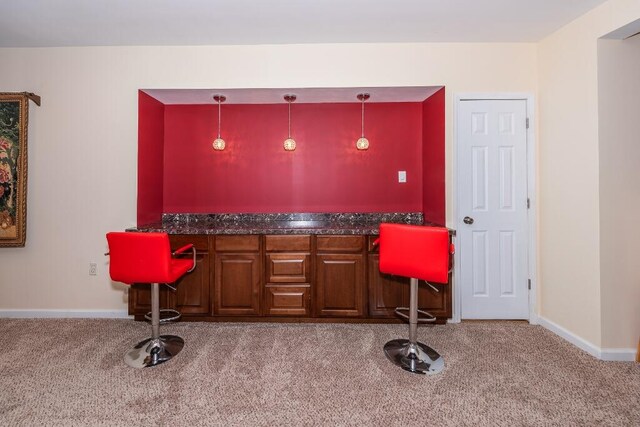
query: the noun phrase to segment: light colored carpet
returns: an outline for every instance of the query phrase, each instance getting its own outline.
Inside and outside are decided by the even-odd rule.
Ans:
[[[0,426],[73,425],[281,426],[340,425],[379,426],[397,425],[454,426],[555,426],[640,426],[640,364],[600,362],[542,328],[522,322],[491,322],[419,327],[419,339],[440,351],[445,356],[446,370],[437,376],[421,376],[404,372],[387,361],[381,350],[387,340],[407,335],[406,325],[181,323],[161,326],[161,332],[183,336],[186,347],[175,359],[159,367],[136,370],[124,365],[122,354],[151,331],[147,324],[125,320],[36,320],[0,319]]]

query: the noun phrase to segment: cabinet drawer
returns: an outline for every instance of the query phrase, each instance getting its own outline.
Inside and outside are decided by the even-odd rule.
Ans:
[[[199,251],[208,251],[208,235],[169,235],[170,244],[173,251],[188,244],[193,244],[195,248]]]
[[[311,245],[311,237],[308,235],[267,235],[265,238],[265,251],[310,251]]]
[[[259,251],[259,235],[231,235],[219,236],[221,235],[215,237],[215,249],[218,251]]]
[[[317,238],[317,248],[318,252],[360,252],[363,248],[364,236],[357,236],[349,235],[345,236],[339,235],[319,235]]]
[[[310,272],[310,254],[281,253],[276,254],[267,254],[267,267],[266,282],[299,283],[309,282]]]
[[[268,284],[265,288],[265,314],[275,316],[308,316],[310,313],[310,284],[290,286],[274,285]]]

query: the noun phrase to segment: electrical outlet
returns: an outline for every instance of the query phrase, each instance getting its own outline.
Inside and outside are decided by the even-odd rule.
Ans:
[[[93,276],[97,275],[97,263],[93,262],[90,262],[89,265],[89,275]]]
[[[406,171],[398,171],[398,182],[401,183],[406,183],[407,181],[407,176]]]

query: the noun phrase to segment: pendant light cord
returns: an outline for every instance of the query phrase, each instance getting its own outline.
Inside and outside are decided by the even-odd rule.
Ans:
[[[361,120],[361,133],[363,134],[360,136],[364,138],[364,108],[365,110],[364,103],[365,101],[363,97],[362,102]]]
[[[222,100],[218,99],[218,139],[220,139],[221,133],[221,101]]]
[[[290,140],[291,136],[291,103],[289,100],[288,105],[288,137]]]

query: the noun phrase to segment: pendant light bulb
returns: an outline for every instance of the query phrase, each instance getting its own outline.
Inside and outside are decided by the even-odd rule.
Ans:
[[[291,136],[291,103],[295,101],[297,97],[293,94],[289,94],[284,96],[285,101],[288,103],[288,138],[284,142],[283,146],[285,151],[294,151],[296,148],[296,142]]]
[[[221,151],[225,149],[226,145],[225,141],[221,137],[221,103],[225,101],[226,97],[222,95],[214,95],[213,98],[218,104],[218,131],[217,138],[214,140],[212,145],[214,150]]]
[[[365,109],[364,102],[370,98],[370,94],[366,93],[362,93],[357,95],[357,99],[361,101],[361,137],[357,140],[356,144],[356,148],[361,151],[368,150],[369,146],[369,140],[365,137],[364,132],[364,117]]]

